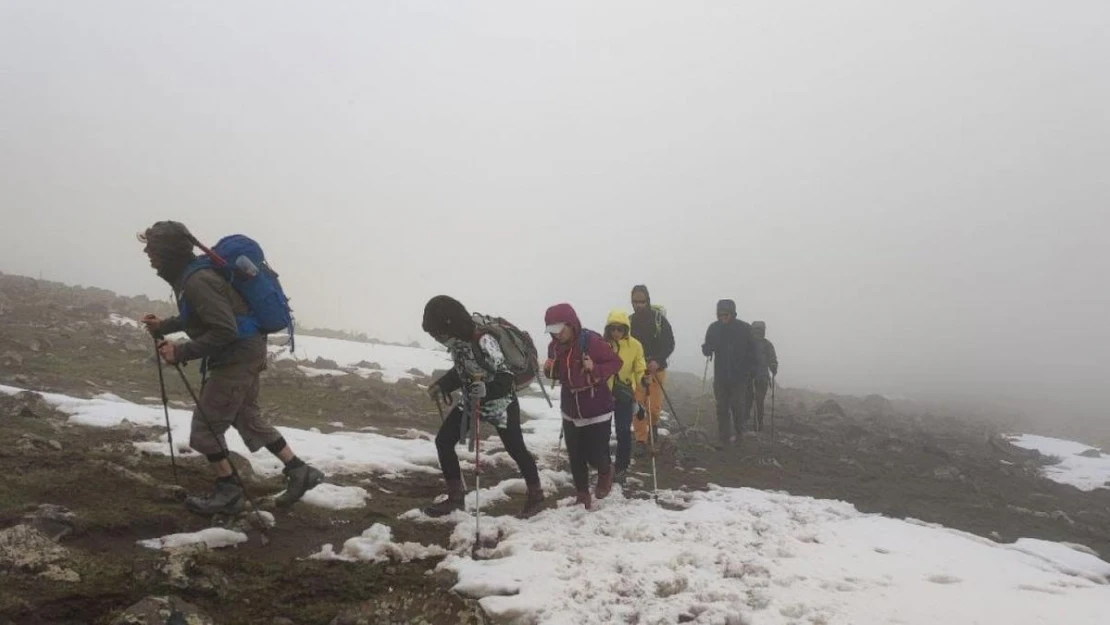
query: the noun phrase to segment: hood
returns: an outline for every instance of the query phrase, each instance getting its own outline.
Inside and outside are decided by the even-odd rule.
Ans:
[[[469,340],[475,332],[475,324],[465,307],[455,299],[445,295],[439,295],[430,299],[425,306],[422,328],[431,335],[444,335],[462,340]]]
[[[766,326],[765,322],[761,321],[753,321],[751,325],[752,332],[755,337],[760,338],[765,338],[766,330]]]
[[[630,316],[624,311],[620,309],[614,309],[608,315],[606,323],[606,327],[612,325],[621,325],[625,326],[627,332],[631,325]]]
[[[736,306],[734,301],[730,299],[722,299],[717,302],[716,309],[718,313],[724,312],[736,317]]]
[[[186,227],[178,221],[160,221],[138,234],[137,238],[145,244],[144,251],[157,259],[156,271],[159,276],[174,287],[179,288],[178,282],[187,267],[195,258],[193,253],[194,239]]]
[[[551,325],[557,323],[564,323],[570,326],[574,329],[576,335],[581,332],[582,326],[577,314],[571,305],[567,303],[559,303],[548,308],[545,314],[545,325]]]

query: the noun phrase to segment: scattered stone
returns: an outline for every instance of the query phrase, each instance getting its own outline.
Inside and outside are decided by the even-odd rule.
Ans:
[[[48,446],[56,451],[61,451],[63,447],[59,441],[52,439],[46,441]]]
[[[354,365],[355,367],[374,370],[380,370],[383,368],[379,363],[362,360]]]
[[[322,358],[323,357],[318,357],[311,363],[311,367],[319,369],[323,369],[336,370],[340,368],[336,361]]]
[[[19,353],[12,351],[5,351],[0,357],[0,362],[3,362],[4,366],[10,367],[23,365],[23,358]]]
[[[416,624],[449,623],[463,625],[486,625],[490,622],[476,602],[437,591],[433,593],[425,591],[400,593],[392,591],[342,611],[331,621],[330,625],[375,625],[383,623],[412,623]]]
[[[846,415],[842,407],[834,400],[828,399],[817,407],[815,413],[817,416],[828,417],[834,417],[845,418]]]
[[[54,411],[50,404],[37,393],[29,391],[23,391],[13,396],[0,396],[0,401],[10,416],[26,417],[31,418],[50,416]],[[17,380],[21,376],[16,376]]]
[[[423,371],[415,367],[410,369],[406,372],[416,377],[426,377],[426,375]]]
[[[195,606],[175,596],[149,596],[128,608],[117,618],[111,621],[111,625],[216,625],[214,620]]]
[[[1102,454],[1100,450],[1092,448],[1079,453],[1077,455],[1082,457],[1091,458],[1100,458]]]
[[[197,543],[169,551],[166,559],[159,568],[159,572],[170,587],[180,590],[210,595],[219,595],[231,586],[230,579],[217,567],[198,563],[198,556],[208,551],[207,544]]]
[[[21,524],[0,531],[0,570],[35,575],[54,581],[76,583],[81,581],[80,575],[72,569],[72,559],[68,550],[54,542],[47,536],[30,525]]]
[[[23,515],[23,523],[35,529],[53,541],[58,542],[61,538],[71,535],[82,535],[85,531],[85,524],[73,513],[65,507],[53,504],[40,504],[35,510]]]
[[[940,467],[934,470],[933,475],[935,479],[943,481],[954,481],[960,479],[962,476],[960,471],[954,466],[948,465],[946,466]]]
[[[168,484],[161,482],[144,472],[134,471],[115,463],[106,461],[99,464],[106,470],[128,480],[157,489],[159,493],[159,500],[171,502],[184,500],[188,493],[182,486]]]

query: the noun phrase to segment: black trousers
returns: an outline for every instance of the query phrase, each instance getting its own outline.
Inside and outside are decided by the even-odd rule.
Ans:
[[[563,429],[572,476],[576,490],[580,492],[589,490],[589,466],[593,467],[601,474],[612,470],[609,445],[611,434],[612,418],[600,423],[579,427],[564,418]]]
[[[539,486],[538,469],[534,458],[528,450],[524,442],[521,426],[520,406],[515,400],[507,408],[507,427],[496,429],[506,451],[516,463],[526,483],[531,486]],[[461,439],[461,428],[463,416],[461,408],[456,406],[445,419],[435,439],[437,451],[444,478],[448,480],[461,478],[461,468],[455,448]],[[466,417],[473,419],[473,414]]]
[[[735,381],[719,378],[714,380],[714,390],[718,423],[719,438],[722,445],[728,445],[734,430],[738,441],[742,437],[744,425],[748,422],[749,413],[751,385],[747,380],[741,381]]]

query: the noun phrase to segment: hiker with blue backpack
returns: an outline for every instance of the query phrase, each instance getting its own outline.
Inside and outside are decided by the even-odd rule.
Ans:
[[[590,510],[592,503],[589,487],[589,466],[599,472],[594,496],[601,500],[610,494],[615,474],[609,449],[615,404],[609,381],[622,368],[622,360],[600,334],[584,328],[571,304],[561,303],[548,308],[545,315],[546,332],[551,336],[545,370],[546,377],[561,382],[562,431],[566,442],[567,453],[576,493],[576,503]]]
[[[229,459],[224,432],[234,426],[251,452],[264,447],[283,462],[287,489],[276,498],[277,505],[290,506],[323,481],[324,473],[300,460],[277,430],[263,418],[258,402],[261,371],[267,367],[267,333],[283,329],[293,330],[287,300],[256,242],[240,235],[224,238],[212,249],[206,248],[179,222],[159,221],[138,236],[156,273],[172,286],[180,315],[163,320],[150,313],[141,320],[158,341],[157,350],[163,361],[176,368],[192,394],[180,365],[189,361],[200,360],[203,381],[191,424],[190,447],[205,456],[217,475],[212,492],[205,496],[190,496],[184,501],[189,510],[202,515],[231,514],[241,511],[246,494],[244,484]],[[175,342],[164,340],[166,335],[184,331],[189,340]],[[205,254],[194,256],[193,247],[203,248]]]
[[[521,427],[521,413],[516,391],[533,380],[538,366],[536,350],[529,337],[502,319],[471,315],[460,302],[446,295],[430,298],[425,307],[422,328],[449,350],[454,366],[429,386],[428,393],[435,401],[461,389],[461,396],[443,421],[434,441],[448,492],[446,498],[422,509],[428,516],[439,517],[465,509],[465,488],[456,447],[462,440],[470,440],[476,453],[476,475],[480,475],[481,443],[477,429],[482,421],[494,426],[506,451],[517,464],[527,487],[526,502],[518,518],[529,518],[542,510],[544,497],[535,460],[525,444]]]

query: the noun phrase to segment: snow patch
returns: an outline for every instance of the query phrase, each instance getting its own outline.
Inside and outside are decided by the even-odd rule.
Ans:
[[[340,486],[326,483],[322,483],[305,493],[301,501],[306,504],[322,508],[335,510],[361,508],[366,507],[366,501],[372,497],[365,489],[355,486]]]
[[[336,553],[330,543],[324,545],[321,551],[310,556],[309,559],[328,560],[379,562],[389,561],[402,562],[446,555],[447,551],[443,548],[436,545],[427,546],[411,542],[393,543],[391,528],[376,522],[360,536],[349,539],[345,542],[341,551]]]
[[[542,624],[601,623],[839,623],[899,622],[908,625],[934,625],[938,622],[1051,622],[1066,614],[1067,623],[1102,623],[1110,596],[1110,564],[1064,546],[1038,541],[1001,545],[956,531],[860,513],[851,504],[748,489],[711,488],[708,492],[670,493],[670,498],[689,504],[684,510],[667,510],[644,500],[623,500],[618,489],[589,512],[568,502],[524,522],[511,517],[482,517],[481,561],[465,557],[474,539],[473,518],[460,512],[450,517],[457,524],[450,543],[454,552],[438,566],[459,576],[456,591],[477,598],[494,619]]]
[[[1110,456],[1104,455],[1097,458],[1086,457],[1077,455],[1093,448],[1089,445],[1071,441],[1042,436],[1025,434],[1008,437],[1010,442],[1019,447],[1036,450],[1044,454],[1058,457],[1061,461],[1057,464],[1043,467],[1042,472],[1046,477],[1059,483],[1068,484],[1085,491],[1089,491],[1101,488],[1110,488]]]
[[[211,549],[232,546],[247,542],[248,538],[244,533],[218,527],[214,527],[190,533],[178,533],[156,538],[137,541],[139,545],[147,548],[167,550],[194,544],[202,543]]]

